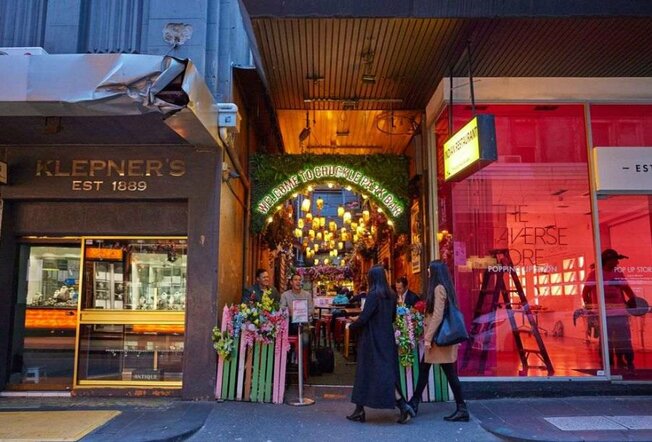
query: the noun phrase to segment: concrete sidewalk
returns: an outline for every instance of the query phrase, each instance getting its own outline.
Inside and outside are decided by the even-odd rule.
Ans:
[[[84,437],[82,441],[169,441],[190,440],[195,442],[211,440],[270,441],[360,441],[385,440],[408,441],[495,441],[502,440],[527,441],[652,441],[652,396],[602,396],[541,399],[533,398],[474,400],[468,402],[472,417],[469,423],[448,423],[441,419],[455,408],[453,403],[421,404],[418,417],[403,425],[396,424],[398,410],[367,410],[367,422],[363,424],[346,420],[353,407],[348,398],[349,389],[335,388],[306,388],[306,396],[316,399],[315,405],[303,407],[242,402],[188,402],[167,398],[0,398],[0,411],[97,410],[121,411],[119,415]],[[297,394],[291,389],[285,397],[291,400]]]
[[[483,428],[504,439],[515,441],[652,441],[652,396],[593,396],[589,397],[510,399],[500,399],[471,401],[471,412]]]
[[[164,398],[90,398],[52,397],[0,397],[0,413],[12,411],[41,411],[80,410],[108,410],[119,411],[121,413],[80,440],[87,441],[179,441],[187,438],[201,428],[215,404],[214,402],[186,402],[176,399]]]

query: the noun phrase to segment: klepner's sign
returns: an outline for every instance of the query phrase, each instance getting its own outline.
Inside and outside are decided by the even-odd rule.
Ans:
[[[446,181],[459,181],[471,175],[497,159],[494,115],[477,115],[447,141],[444,144],[444,176]]]
[[[300,171],[290,176],[275,187],[257,203],[256,210],[263,215],[267,214],[279,201],[283,201],[293,192],[297,191],[307,183],[327,179],[335,179],[341,182],[348,182],[363,191],[369,193],[386,208],[393,217],[400,216],[404,210],[403,205],[397,197],[391,193],[379,182],[354,169],[345,166],[335,165],[320,165]]]
[[[593,157],[595,168],[595,179],[596,191],[600,194],[652,194],[652,147],[594,147],[593,152]]]

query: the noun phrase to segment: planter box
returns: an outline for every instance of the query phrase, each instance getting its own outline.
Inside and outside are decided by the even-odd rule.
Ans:
[[[278,335],[273,343],[265,344],[260,342],[246,343],[242,333],[235,339],[233,353],[227,362],[218,355],[218,369],[215,395],[218,400],[228,400],[262,402],[279,404],[283,403],[285,388],[287,355],[289,347],[286,323],[283,334]],[[229,318],[225,309],[222,324],[222,330],[226,330]]]

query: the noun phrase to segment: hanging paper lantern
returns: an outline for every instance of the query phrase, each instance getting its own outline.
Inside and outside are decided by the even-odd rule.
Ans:
[[[337,223],[333,221],[330,221],[329,224],[329,229],[331,232],[335,232],[337,229]]]
[[[351,228],[352,230],[356,230],[358,227],[358,223],[354,222],[351,222]]]
[[[314,259],[314,265],[319,265],[319,259]]]
[[[302,230],[300,228],[296,228],[294,232],[295,236],[295,237],[300,239],[302,236]]]
[[[343,217],[345,211],[343,206],[339,206],[337,212],[339,218]]]
[[[339,242],[338,243],[338,249],[341,250],[343,249],[344,245],[345,244],[341,241]]]
[[[307,222],[311,222],[313,220],[313,216],[312,213],[306,213],[305,217]]]
[[[326,218],[324,217],[320,217],[320,221],[319,222],[321,228],[326,227],[327,221],[326,223]]]
[[[354,242],[358,242],[359,238],[360,237],[356,234],[353,235],[353,240]]]
[[[319,250],[319,244],[317,243],[315,243],[313,247],[314,252],[318,252]]]
[[[303,218],[299,218],[297,221],[297,224],[298,228],[303,229],[304,227],[304,222]]]
[[[309,198],[305,198],[302,203],[301,208],[302,211],[305,212],[310,212],[310,210],[311,202]]]
[[[311,228],[308,232],[308,235],[311,240],[314,240],[315,236],[315,231],[312,229]]]
[[[363,217],[360,217],[358,221],[359,224],[364,224],[364,220]]]
[[[370,217],[370,212],[368,210],[364,210],[363,213],[363,217],[364,221],[369,221]]]
[[[349,224],[351,223],[351,213],[347,211],[347,212],[344,213],[343,217],[343,221],[344,223]]]
[[[324,201],[320,196],[316,201],[316,205],[318,210],[322,210],[324,205]]]
[[[330,261],[328,258],[325,258],[324,261],[324,265],[328,265]]]
[[[323,240],[322,239],[322,232],[316,232],[316,239],[319,241]]]

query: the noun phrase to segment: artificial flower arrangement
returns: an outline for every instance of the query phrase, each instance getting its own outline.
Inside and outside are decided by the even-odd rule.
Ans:
[[[267,344],[272,343],[281,329],[286,327],[288,314],[286,309],[280,310],[277,302],[271,298],[271,290],[265,290],[260,302],[252,302],[233,305],[228,310],[230,320],[226,330],[221,331],[218,327],[214,327],[212,335],[214,348],[224,360],[229,360],[234,348],[234,344],[241,333],[248,346],[256,342]]]
[[[420,301],[412,308],[402,305],[397,306],[396,318],[394,322],[395,336],[395,341],[398,347],[399,360],[400,364],[404,367],[412,366],[414,359],[414,350],[417,346],[419,340],[423,334],[425,303]]]

